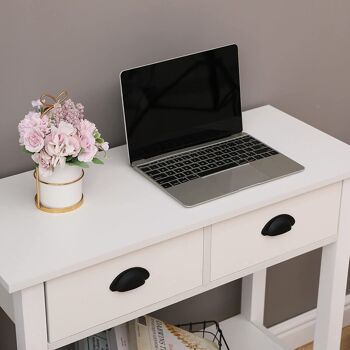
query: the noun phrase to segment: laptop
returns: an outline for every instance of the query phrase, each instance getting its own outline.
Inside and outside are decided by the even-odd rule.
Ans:
[[[120,75],[122,98],[127,145],[130,164],[138,172],[186,207],[191,207],[233,193],[237,191],[301,171],[304,167],[263,142],[244,132],[242,126],[238,54],[238,48],[234,44],[122,71]]]

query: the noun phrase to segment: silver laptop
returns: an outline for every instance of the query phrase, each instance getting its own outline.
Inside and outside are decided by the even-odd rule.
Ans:
[[[186,207],[191,207],[232,193],[256,185],[303,170],[303,166],[299,164],[260,141],[242,131],[242,121],[238,58],[238,50],[236,44],[214,49],[126,70],[120,74],[126,136],[130,163],[133,168]]]

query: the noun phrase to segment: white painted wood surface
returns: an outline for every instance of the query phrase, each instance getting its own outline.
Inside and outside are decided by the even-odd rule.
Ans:
[[[147,314],[176,303],[183,300],[205,292],[219,286],[249,275],[261,272],[261,270],[290,258],[334,242],[334,236],[332,239],[328,238],[325,240],[315,242],[311,245],[303,247],[297,250],[291,251],[285,254],[242,270],[236,272],[224,277],[176,295],[133,311],[120,317],[112,319],[106,322],[99,324],[68,337],[48,344],[50,350],[58,348],[99,332],[129,321],[143,315]],[[257,297],[257,293],[250,293],[254,298]],[[256,300],[252,300],[253,305],[257,304]],[[260,301],[262,299],[258,296]]]
[[[213,280],[280,255],[337,234],[341,191],[341,183],[337,183],[318,190],[301,195],[232,219],[221,222],[212,226],[211,276]],[[267,222],[274,217],[281,214],[289,214],[295,219],[295,223],[290,231],[278,236],[262,236],[261,231]]]
[[[46,319],[44,285],[40,284],[21,291],[14,294],[14,307],[17,344],[17,350],[48,350]]]
[[[343,181],[343,188],[341,206],[339,221],[338,238],[336,242],[323,248],[322,255],[319,288],[315,339],[314,344],[314,349],[319,350],[333,350],[340,347],[342,322],[343,318],[347,273],[349,264],[350,246],[350,180]]]
[[[350,163],[343,160],[350,159],[349,146],[294,118],[270,106],[266,106],[243,113],[244,130],[305,166],[306,170],[300,173],[248,189],[191,209],[183,207],[130,168],[128,164],[125,146],[113,149],[108,153],[109,159],[104,167],[93,166],[87,172],[84,186],[85,202],[82,208],[72,213],[54,215],[41,212],[34,207],[33,198],[35,189],[32,171],[4,179],[0,181],[0,208],[2,227],[0,234],[0,282],[10,293],[116,257],[244,213],[248,212],[338,181],[350,176]]]
[[[264,318],[265,303],[266,281],[266,269],[263,269],[255,273],[242,278],[241,313],[246,319],[251,321],[258,325],[263,326]]]
[[[49,336],[49,341],[54,342],[110,320],[130,313],[141,308],[161,301],[173,296],[202,285],[203,257],[203,229],[188,234],[98,265],[51,281],[46,283],[46,299]],[[150,275],[143,286],[127,292],[110,292],[109,286],[118,274],[132,267],[142,267],[148,270]]]

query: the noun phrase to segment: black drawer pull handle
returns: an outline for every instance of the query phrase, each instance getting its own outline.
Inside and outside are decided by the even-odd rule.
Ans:
[[[117,291],[120,292],[124,292],[132,290],[137,288],[143,285],[150,275],[148,271],[141,267],[132,267],[120,273],[113,281],[110,286],[110,290],[113,292]]]
[[[282,214],[273,218],[266,224],[262,230],[261,234],[265,236],[275,236],[283,234],[291,230],[292,227],[295,223],[295,219],[290,215],[286,214]]]

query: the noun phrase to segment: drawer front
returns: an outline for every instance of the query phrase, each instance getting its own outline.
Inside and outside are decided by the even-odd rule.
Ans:
[[[182,236],[138,251],[72,274],[50,281],[46,283],[46,294],[49,340],[53,342],[116,318],[198,286],[202,285],[203,237],[203,230],[198,230]],[[121,273],[133,267],[141,267],[149,271],[149,277],[141,287],[124,292],[110,292],[110,286],[113,280]]]
[[[278,203],[217,224],[212,226],[211,269],[211,279],[214,280],[241,270],[248,267],[285,254],[337,234],[337,229],[341,191],[341,183],[333,185],[296,197]],[[282,214],[288,214],[294,218],[295,222],[290,231],[276,236],[264,236],[261,232],[265,225],[273,218]],[[284,217],[282,222],[275,221],[275,226],[271,229],[276,228],[282,232],[288,229],[288,221],[289,217]],[[287,225],[283,231],[283,223]]]

